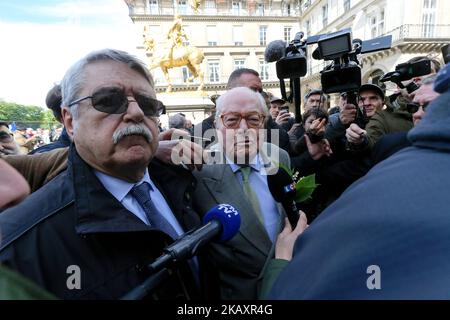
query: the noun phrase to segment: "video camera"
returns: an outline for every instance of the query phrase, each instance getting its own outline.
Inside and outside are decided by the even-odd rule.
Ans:
[[[397,65],[394,71],[386,73],[380,80],[381,82],[385,82],[389,81],[395,83],[399,88],[404,89],[406,88],[407,92],[411,93],[419,88],[419,85],[412,81],[407,85],[405,87],[401,82],[410,80],[415,77],[426,75],[431,73],[431,61],[428,59],[423,59],[417,61],[404,63]],[[392,103],[398,95],[394,95],[390,97]]]
[[[390,35],[366,41],[362,41],[358,39],[352,40],[351,28],[348,28],[337,32],[308,37],[306,40],[302,40],[304,34],[301,32],[297,33],[294,39],[287,46],[284,41],[278,40],[271,42],[267,47],[265,53],[266,62],[271,62],[276,61],[276,66],[277,76],[280,80],[281,93],[284,99],[290,100],[286,97],[284,79],[291,79],[291,92],[294,92],[295,103],[299,105],[300,95],[300,83],[299,78],[306,75],[307,65],[306,57],[307,55],[307,45],[317,44],[318,48],[312,54],[313,58],[319,60],[332,61],[332,63],[324,68],[321,72],[321,79],[322,91],[325,93],[347,93],[347,102],[352,103],[357,106],[356,98],[358,89],[361,85],[361,68],[358,59],[358,54],[374,52],[391,48],[392,36]],[[300,118],[298,114],[301,109],[296,107],[296,120]],[[294,83],[294,89],[292,89],[292,83]]]

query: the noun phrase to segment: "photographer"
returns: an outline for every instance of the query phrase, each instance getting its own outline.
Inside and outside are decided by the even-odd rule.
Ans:
[[[294,120],[291,116],[289,112],[289,106],[284,104],[287,103],[283,99],[276,97],[272,97],[270,100],[270,107],[269,111],[272,118],[280,127],[286,131],[289,131],[292,127],[295,121]]]
[[[333,153],[329,142],[324,138],[325,130],[328,119],[327,113],[322,108],[312,108],[302,115],[303,123],[302,123],[305,134],[292,144],[291,165],[294,168],[303,175],[308,175],[314,173],[322,161],[318,161],[325,159],[324,156],[329,157]]]

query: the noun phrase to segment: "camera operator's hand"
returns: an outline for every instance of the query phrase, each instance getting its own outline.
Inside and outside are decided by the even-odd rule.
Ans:
[[[339,115],[340,121],[345,127],[354,121],[355,121],[356,116],[357,114],[357,110],[355,105],[351,104],[346,104],[342,110],[341,110]]]
[[[305,140],[309,154],[313,160],[318,160],[324,156],[328,157],[333,153],[329,143],[327,139],[323,139],[320,141],[316,143],[312,143],[308,135],[306,133],[305,135]]]
[[[314,135],[318,136],[322,136],[325,134],[327,119],[323,118],[324,119],[317,119],[312,122],[309,128],[309,132]]]
[[[289,121],[290,115],[288,111],[280,111],[275,121],[278,125],[280,125]]]
[[[355,145],[359,145],[363,143],[365,139],[366,131],[362,129],[356,124],[352,123],[349,128],[346,129],[346,137],[348,142]]]

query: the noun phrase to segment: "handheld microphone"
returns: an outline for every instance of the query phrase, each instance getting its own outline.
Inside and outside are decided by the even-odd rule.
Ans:
[[[274,62],[279,60],[285,56],[286,48],[286,42],[282,40],[277,40],[270,42],[267,46],[264,55],[266,63],[267,62]]]
[[[229,204],[220,204],[209,210],[203,218],[204,225],[188,232],[183,235],[172,244],[163,250],[163,254],[156,261],[149,265],[150,272],[156,272],[167,266],[168,264],[177,262],[191,258],[196,255],[199,249],[211,241],[215,239],[220,242],[224,242],[232,238],[239,230],[241,221],[239,211]]]
[[[273,197],[276,201],[281,203],[286,213],[293,230],[296,226],[299,218],[298,210],[295,201],[296,193],[295,184],[292,178],[286,171],[281,168],[279,168],[276,174],[270,175],[267,176],[268,184],[269,189]]]

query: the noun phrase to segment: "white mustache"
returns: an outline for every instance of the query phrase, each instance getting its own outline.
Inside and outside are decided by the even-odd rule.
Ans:
[[[114,132],[112,137],[114,145],[116,144],[123,138],[130,135],[140,135],[146,138],[146,139],[150,144],[153,140],[153,136],[151,132],[144,124],[140,123],[138,124],[132,124],[124,128],[119,129]]]

